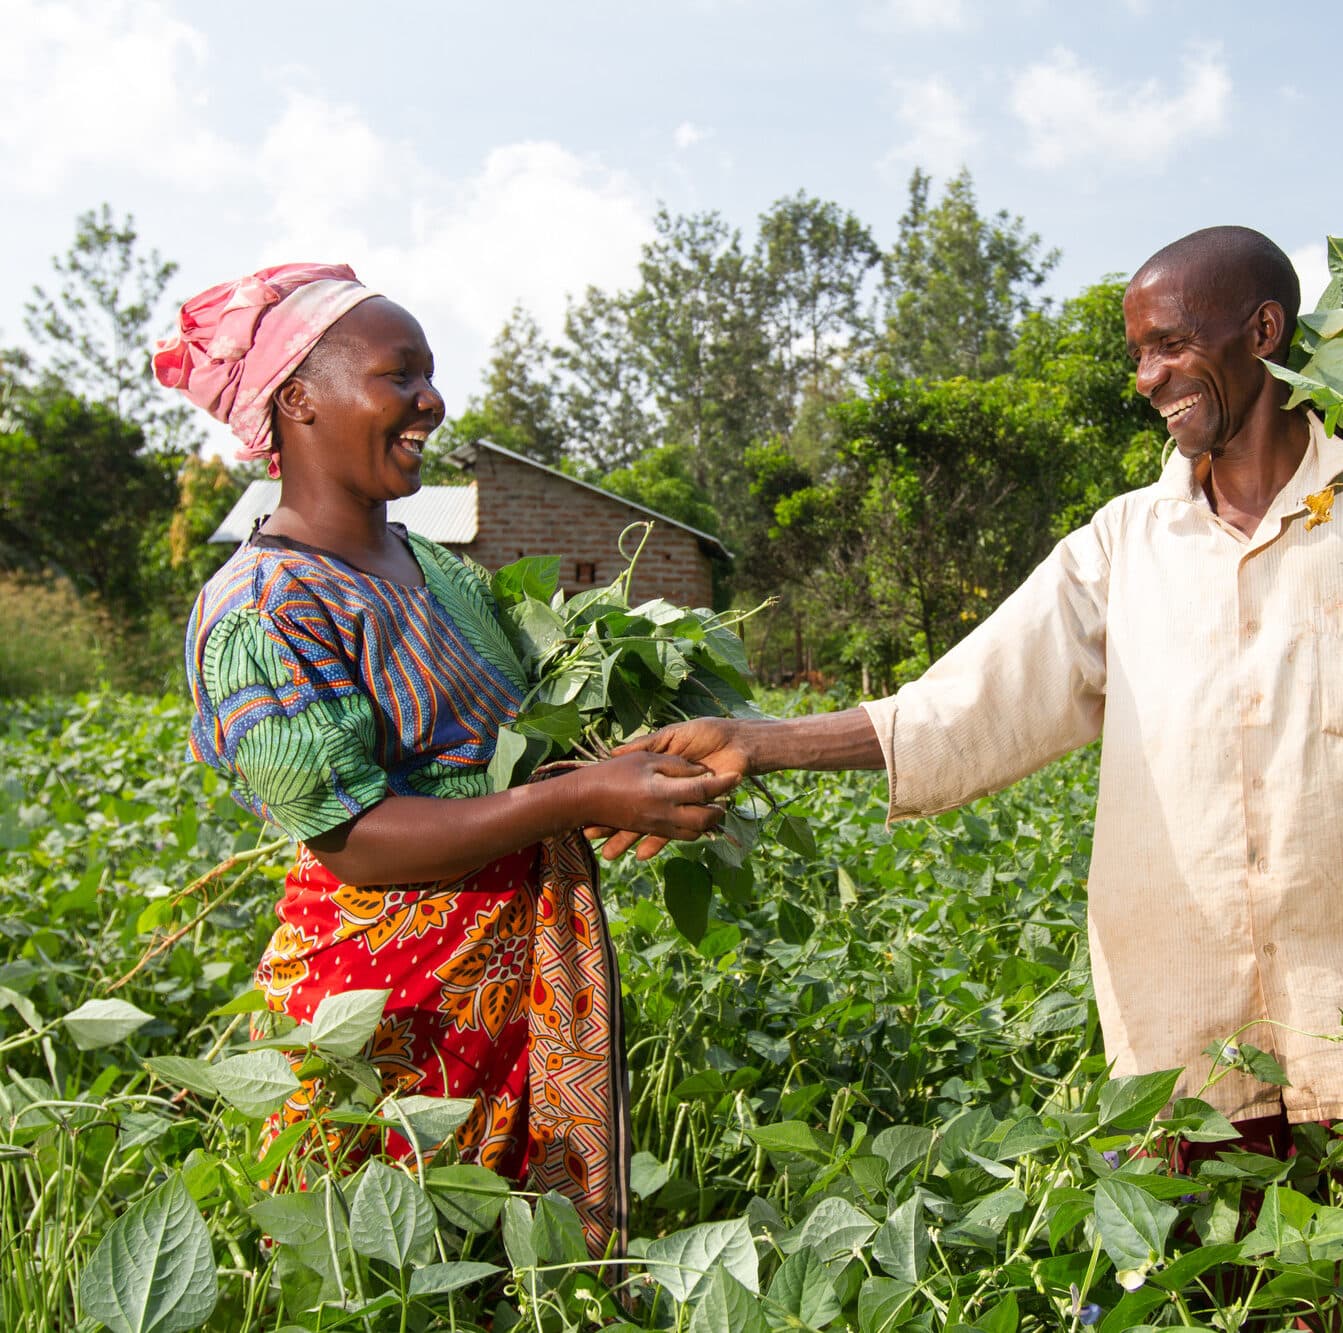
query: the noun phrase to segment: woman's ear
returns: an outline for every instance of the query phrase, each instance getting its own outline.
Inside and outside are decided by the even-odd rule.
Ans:
[[[297,424],[311,424],[315,415],[313,402],[307,386],[304,381],[296,376],[291,376],[276,392],[273,400],[275,411],[287,421]]]

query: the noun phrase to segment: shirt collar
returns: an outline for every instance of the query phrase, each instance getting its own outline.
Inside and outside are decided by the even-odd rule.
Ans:
[[[1325,435],[1320,418],[1314,412],[1306,411],[1310,434],[1306,450],[1295,474],[1275,499],[1268,512],[1284,517],[1306,511],[1305,499],[1343,480],[1343,439]],[[1166,443],[1172,451],[1151,491],[1153,505],[1162,500],[1182,501],[1209,508],[1204,485],[1211,464],[1206,454],[1194,460],[1187,459],[1175,449],[1173,439]]]

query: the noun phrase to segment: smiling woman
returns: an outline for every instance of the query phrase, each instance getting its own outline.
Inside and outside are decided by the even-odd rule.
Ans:
[[[404,309],[364,288],[345,266],[284,265],[205,292],[183,306],[178,335],[155,354],[157,376],[234,429],[245,457],[264,457],[283,482],[279,504],[200,593],[187,630],[187,669],[197,713],[191,736],[192,755],[226,774],[239,801],[299,842],[274,934],[256,975],[270,1008],[306,1020],[328,994],[353,989],[385,989],[386,1010],[365,1054],[381,1070],[384,1092],[474,1098],[477,1108],[457,1137],[462,1156],[574,1199],[594,1255],[624,1242],[628,1145],[618,976],[597,888],[597,867],[580,830],[590,824],[693,839],[721,819],[713,800],[735,782],[678,758],[635,753],[515,790],[491,793],[486,774],[500,726],[514,718],[525,688],[522,670],[502,630],[486,579],[452,555],[386,519],[387,502],[418,490],[422,452],[445,407],[432,383],[433,359],[420,325]],[[329,1094],[310,1080],[271,1126],[307,1117]],[[411,1145],[393,1135],[390,1151],[407,1155]]]

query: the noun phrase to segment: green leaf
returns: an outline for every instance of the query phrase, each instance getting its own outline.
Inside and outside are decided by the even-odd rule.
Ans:
[[[506,609],[527,597],[548,603],[559,586],[560,556],[532,556],[521,558],[502,567],[495,573],[491,581],[491,590],[500,607]]]
[[[410,1297],[423,1297],[446,1294],[478,1282],[504,1270],[497,1265],[470,1261],[451,1261],[432,1264],[412,1271],[409,1286]]]
[[[1334,308],[1298,316],[1299,324],[1309,329],[1320,337],[1327,339],[1336,337],[1343,332],[1343,309]]]
[[[675,1300],[685,1301],[706,1287],[710,1271],[717,1263],[752,1293],[759,1292],[758,1262],[748,1223],[744,1218],[699,1225],[650,1242],[646,1252],[646,1266],[651,1277],[662,1285]]]
[[[212,1074],[219,1094],[235,1108],[250,1116],[263,1117],[278,1109],[301,1085],[286,1057],[276,1050],[260,1050],[229,1057],[212,1066]]]
[[[1099,1107],[1099,1124],[1126,1130],[1145,1129],[1169,1101],[1182,1071],[1174,1069],[1147,1074],[1127,1076],[1112,1080],[1101,1088]]]
[[[746,1129],[747,1136],[771,1152],[789,1152],[802,1154],[823,1161],[829,1161],[832,1155],[828,1147],[820,1141],[814,1131],[805,1123],[798,1121],[781,1121]]]
[[[122,999],[91,999],[64,1017],[63,1021],[77,1048],[84,1051],[110,1046],[124,1039],[152,1020],[152,1016]]]
[[[907,1283],[887,1277],[870,1277],[863,1284],[859,1292],[857,1307],[859,1333],[891,1333],[904,1326],[904,1315],[917,1293],[917,1288]]]
[[[893,1179],[911,1165],[924,1162],[930,1155],[936,1132],[928,1126],[896,1125],[879,1132],[872,1141],[872,1150],[888,1162],[888,1180]]]
[[[488,1169],[473,1163],[459,1163],[447,1166],[430,1168],[426,1173],[426,1186],[431,1192],[440,1213],[452,1224],[470,1233],[485,1231],[493,1226],[511,1191],[508,1182]]]
[[[770,1302],[809,1328],[821,1329],[840,1316],[842,1309],[826,1267],[811,1249],[803,1249],[789,1256],[777,1272],[768,1292]]]
[[[856,1256],[877,1229],[877,1222],[845,1199],[831,1196],[822,1199],[797,1229],[779,1241],[780,1248],[789,1253],[805,1248],[813,1250],[822,1261],[829,1262],[845,1256]]]
[[[1246,1042],[1240,1048],[1240,1060],[1253,1076],[1261,1082],[1278,1086],[1291,1086],[1281,1066],[1274,1056]]]
[[[510,1193],[502,1203],[502,1234],[506,1253],[513,1269],[528,1269],[536,1267],[538,1261],[536,1251],[532,1242],[533,1218],[532,1212],[525,1198]]]
[[[509,607],[505,614],[506,623],[511,627],[511,638],[525,666],[533,667],[568,636],[563,622],[546,602],[527,597],[522,603]]]
[[[406,1137],[410,1138],[421,1151],[428,1151],[450,1140],[458,1129],[470,1116],[476,1104],[472,1099],[410,1095],[387,1100],[382,1105],[380,1114]],[[405,1132],[407,1123],[411,1133]]]
[[[212,1065],[201,1059],[168,1055],[147,1058],[144,1063],[151,1073],[164,1082],[203,1096],[215,1096],[218,1091]]]
[[[848,871],[842,866],[836,866],[838,895],[842,907],[856,907],[858,903],[858,891],[856,882]]]
[[[930,1244],[929,1230],[922,1220],[921,1200],[917,1193],[893,1211],[879,1231],[873,1244],[873,1257],[886,1273],[905,1282],[916,1283],[922,1279]]]
[[[1165,1240],[1178,1214],[1176,1209],[1154,1198],[1144,1190],[1113,1178],[1104,1178],[1097,1182],[1095,1194],[1095,1219],[1104,1248],[1118,1269],[1141,1268],[1164,1254]]]
[[[368,1257],[381,1260],[399,1269],[405,1266],[415,1254],[422,1253],[431,1241],[435,1230],[434,1208],[420,1186],[405,1173],[377,1159],[370,1159],[362,1169],[351,1206],[350,1233],[355,1250]]]
[[[83,1316],[98,1319],[116,1333],[176,1333],[203,1325],[215,1309],[218,1293],[215,1267],[208,1231],[198,1209],[176,1174],[111,1224],[79,1277],[79,1293]]]
[[[322,1051],[340,1056],[354,1056],[361,1053],[378,1028],[387,1001],[392,993],[390,989],[358,989],[331,993],[320,1001],[310,1021],[310,1042]]]
[[[768,1328],[758,1301],[742,1284],[720,1267],[715,1267],[705,1285],[689,1322],[688,1333],[768,1333]]]
[[[268,1008],[266,993],[259,988],[254,987],[248,989],[221,1005],[209,1011],[210,1016],[230,1016],[243,1013],[259,1012]]]
[[[515,771],[528,752],[527,739],[509,725],[501,725],[497,733],[494,752],[487,769],[487,776],[492,790],[498,792],[506,790],[514,784]]]
[[[640,1151],[632,1156],[630,1174],[630,1185],[633,1192],[642,1199],[648,1199],[655,1195],[667,1182],[670,1176],[669,1168],[647,1151]]]
[[[665,903],[669,914],[680,933],[693,944],[698,943],[703,937],[707,928],[710,904],[712,899],[712,879],[707,869],[700,863],[684,857],[673,857],[663,864]]]
[[[815,839],[810,826],[806,819],[795,815],[785,815],[780,819],[777,836],[781,845],[808,860],[814,860],[818,854]]]
[[[1153,1270],[1148,1274],[1148,1281],[1167,1291],[1178,1291],[1210,1269],[1221,1264],[1234,1262],[1240,1256],[1241,1248],[1238,1243],[1227,1243],[1201,1246],[1182,1255],[1164,1268]]]
[[[583,1263],[589,1258],[581,1221],[571,1200],[552,1190],[536,1201],[530,1241],[541,1264],[566,1264]]]
[[[989,1310],[977,1316],[975,1326],[984,1333],[1017,1333],[1020,1315],[1018,1302],[1015,1292],[1010,1292]]]
[[[779,936],[784,942],[797,945],[804,944],[815,932],[815,922],[807,911],[787,898],[783,898],[779,901],[778,912]]]
[[[250,1205],[248,1212],[264,1234],[285,1245],[300,1247],[327,1243],[329,1230],[325,1197],[316,1191],[303,1191],[291,1194],[265,1195]],[[342,1248],[347,1241],[343,1207],[337,1206],[332,1209],[331,1220],[335,1225],[337,1248]]]

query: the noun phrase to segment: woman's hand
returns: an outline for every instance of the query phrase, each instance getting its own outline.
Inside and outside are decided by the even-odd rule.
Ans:
[[[603,836],[617,830],[628,831],[631,841],[645,835],[655,838],[659,847],[671,839],[692,840],[718,826],[724,811],[714,803],[740,781],[740,771],[714,771],[676,755],[630,751],[558,780],[582,782],[581,808],[589,821],[588,836]],[[608,847],[602,855],[610,860],[625,847]]]

